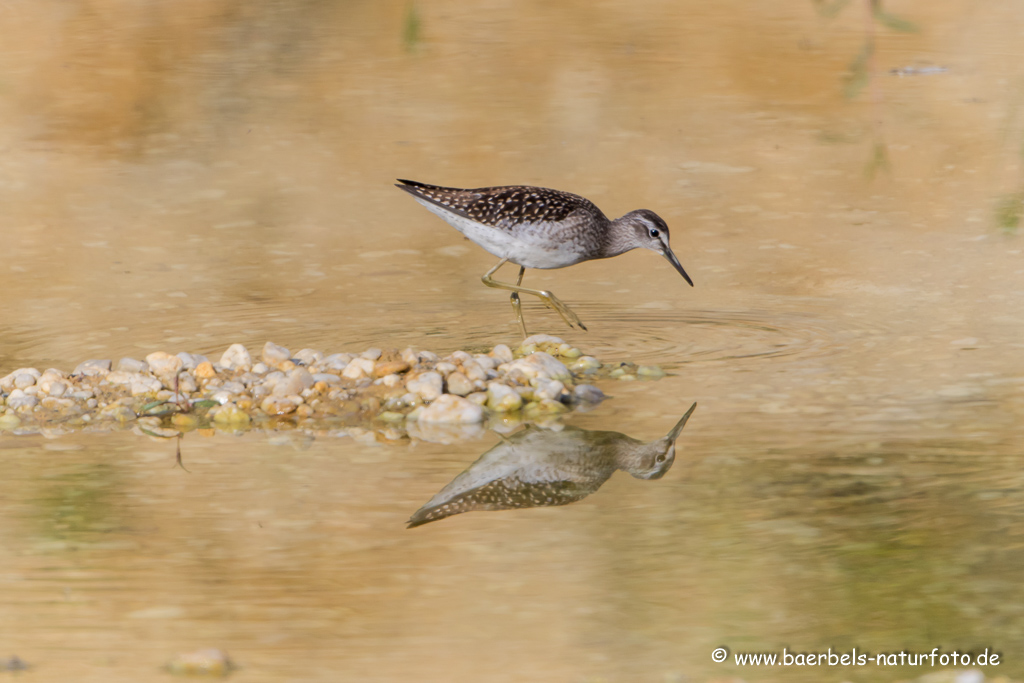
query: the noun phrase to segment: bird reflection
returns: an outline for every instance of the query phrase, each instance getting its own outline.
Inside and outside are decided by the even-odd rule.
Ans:
[[[469,511],[493,510],[564,505],[578,501],[598,490],[616,470],[624,470],[640,480],[661,478],[673,464],[675,456],[675,442],[696,407],[695,402],[664,438],[646,443],[617,432],[593,431],[569,427],[557,432],[529,426],[506,439],[488,451],[412,515],[408,523],[410,528]]]

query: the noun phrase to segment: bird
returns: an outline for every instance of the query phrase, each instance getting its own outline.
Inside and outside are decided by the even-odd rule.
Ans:
[[[521,310],[519,293],[535,295],[558,313],[569,327],[587,328],[575,313],[551,292],[522,287],[525,268],[558,269],[586,261],[613,257],[637,248],[646,248],[664,256],[692,287],[693,282],[670,247],[668,225],[655,212],[645,209],[635,210],[611,221],[592,201],[578,195],[548,188],[519,185],[463,189],[433,185],[399,178],[397,187],[409,193],[415,200],[453,226],[469,239],[502,260],[481,278],[484,285],[511,291],[510,299],[521,332],[526,339],[527,331]],[[516,284],[494,280],[491,275],[508,262],[520,266]]]
[[[585,430],[569,426],[559,431],[549,430],[530,425],[502,441],[484,454],[410,517],[407,529],[466,512],[564,505],[578,501],[595,492],[619,468],[640,479],[659,479],[672,467],[676,453],[675,442],[698,404],[694,403],[664,438],[647,443],[617,432]]]

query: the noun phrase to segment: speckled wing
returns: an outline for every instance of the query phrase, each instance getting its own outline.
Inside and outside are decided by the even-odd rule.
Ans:
[[[408,180],[399,180],[404,185],[397,185],[403,190],[459,215],[492,227],[508,230],[519,224],[560,223],[567,221],[574,212],[582,216],[603,215],[591,201],[577,195],[547,188],[524,186],[512,186],[466,189],[441,187]]]
[[[466,512],[475,511],[485,511],[566,505],[577,501],[593,493],[596,489],[592,482],[559,481],[549,482],[525,482],[515,477],[510,477],[490,482],[477,488],[469,490],[441,503],[425,506],[412,515],[408,523],[411,528]]]

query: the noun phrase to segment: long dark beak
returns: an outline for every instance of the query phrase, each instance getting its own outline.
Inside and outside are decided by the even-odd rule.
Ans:
[[[683,429],[685,425],[697,406],[696,401],[677,423],[665,438],[670,443],[674,443]]]
[[[662,254],[673,266],[691,286],[694,286],[692,281],[685,271],[675,255],[670,249],[667,248]]]

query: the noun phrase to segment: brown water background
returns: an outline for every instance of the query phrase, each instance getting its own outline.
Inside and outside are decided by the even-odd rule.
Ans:
[[[0,649],[28,660],[32,681],[166,680],[158,667],[179,652],[220,646],[242,665],[233,681],[707,681],[736,676],[747,680],[894,681],[934,672],[931,668],[744,668],[711,662],[711,651],[942,650],[996,649],[1004,662],[986,675],[1024,678],[1024,315],[1024,259],[1019,222],[1024,191],[1024,4],[1014,0],[887,3],[875,18],[868,2],[512,2],[38,0],[0,5],[0,375],[22,366],[69,370],[82,360],[187,350],[216,357],[233,341],[337,352],[412,345],[442,353],[518,341],[507,297],[478,283],[495,260],[391,186],[396,177],[464,187],[519,183],[554,187],[587,196],[611,216],[646,207],[664,217],[695,289],[649,251],[527,276],[526,285],[552,289],[581,315],[591,332],[574,333],[534,300],[523,305],[532,330],[556,334],[603,359],[655,362],[673,373],[662,381],[602,384],[613,399],[567,423],[649,439],[663,435],[694,400],[700,405],[683,434],[675,468],[655,483],[616,475],[594,496],[570,507],[465,515],[406,531],[407,516],[499,439],[491,433],[451,444],[282,434],[187,436],[181,445],[190,474],[174,467],[174,445],[128,434],[0,435]]]

